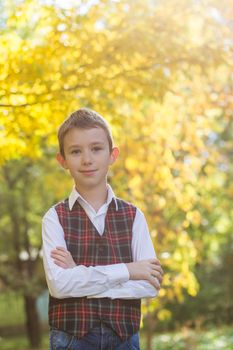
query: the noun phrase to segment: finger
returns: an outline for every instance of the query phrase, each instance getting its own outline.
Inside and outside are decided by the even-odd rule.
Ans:
[[[56,247],[57,250],[67,252],[68,250],[66,248],[59,246]]]
[[[151,269],[154,271],[158,271],[161,275],[164,275],[163,268],[162,270],[161,266],[155,265],[151,265]]]
[[[149,261],[153,264],[161,266],[161,264],[159,260],[160,259],[155,258],[153,259],[149,259]]]
[[[52,259],[58,261],[62,263],[67,263],[67,262],[65,258],[61,256],[52,256]]]
[[[159,280],[160,284],[162,282],[163,278],[163,277],[157,270],[156,272],[152,272],[151,275]]]
[[[152,285],[152,287],[153,285],[155,289],[159,291],[160,289],[160,284],[158,280],[156,279],[158,278],[150,277],[149,281]]]
[[[64,249],[54,249],[50,251],[53,252],[54,252],[58,254],[62,254],[64,256],[71,254],[70,253],[68,250]]]
[[[68,255],[64,252],[59,252],[55,250],[56,251],[51,251],[51,252],[50,256],[53,257],[64,257],[64,258]]]
[[[57,260],[54,260],[54,263],[58,266],[64,269],[67,269],[69,266],[64,263]]]

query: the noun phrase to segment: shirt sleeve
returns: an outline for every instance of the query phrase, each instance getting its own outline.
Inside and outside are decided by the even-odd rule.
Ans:
[[[53,206],[45,215],[42,220],[43,261],[45,274],[50,294],[56,298],[62,298],[75,297],[90,296],[101,293],[129,280],[129,271],[124,263],[101,266],[94,266],[87,267],[83,265],[78,265],[71,269],[64,269],[56,265],[50,256],[51,250],[56,248],[58,246],[63,247],[67,249],[66,243],[64,237],[64,232],[58,218],[57,213]]]
[[[133,225],[132,241],[131,250],[132,248],[133,261],[137,261],[155,258],[156,254],[153,245],[149,232],[148,226],[144,215],[138,208]],[[127,299],[135,299],[148,298],[155,297],[159,292],[148,282],[144,280],[130,280],[118,284],[106,291],[92,296],[94,298],[108,297],[112,299],[118,298]]]

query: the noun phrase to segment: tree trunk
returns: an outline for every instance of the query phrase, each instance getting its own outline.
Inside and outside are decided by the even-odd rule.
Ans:
[[[31,348],[35,349],[40,347],[41,343],[41,327],[39,317],[36,306],[36,298],[31,296],[28,296],[24,295],[24,302],[26,318],[26,324],[28,339],[29,339]]]
[[[146,349],[148,350],[152,350],[152,332],[148,329],[146,332]]]
[[[152,348],[152,342],[154,333],[155,321],[151,312],[148,312],[147,316],[146,317],[146,349],[149,350],[155,350],[153,349]]]

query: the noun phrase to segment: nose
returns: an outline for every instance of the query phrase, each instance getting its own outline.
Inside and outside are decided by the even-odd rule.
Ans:
[[[89,151],[85,151],[84,153],[83,151],[82,158],[82,164],[84,165],[88,165],[92,164],[92,162],[91,155]]]

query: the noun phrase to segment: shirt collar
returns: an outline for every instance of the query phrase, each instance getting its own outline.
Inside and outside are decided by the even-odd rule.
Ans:
[[[86,202],[86,201],[80,194],[76,189],[75,186],[74,186],[69,196],[69,207],[70,211],[71,211],[75,203],[79,198]],[[112,188],[109,184],[107,184],[107,188],[108,192],[107,201],[106,200],[107,207],[113,200],[115,204],[116,211],[118,211],[118,206],[117,202],[116,197]]]

